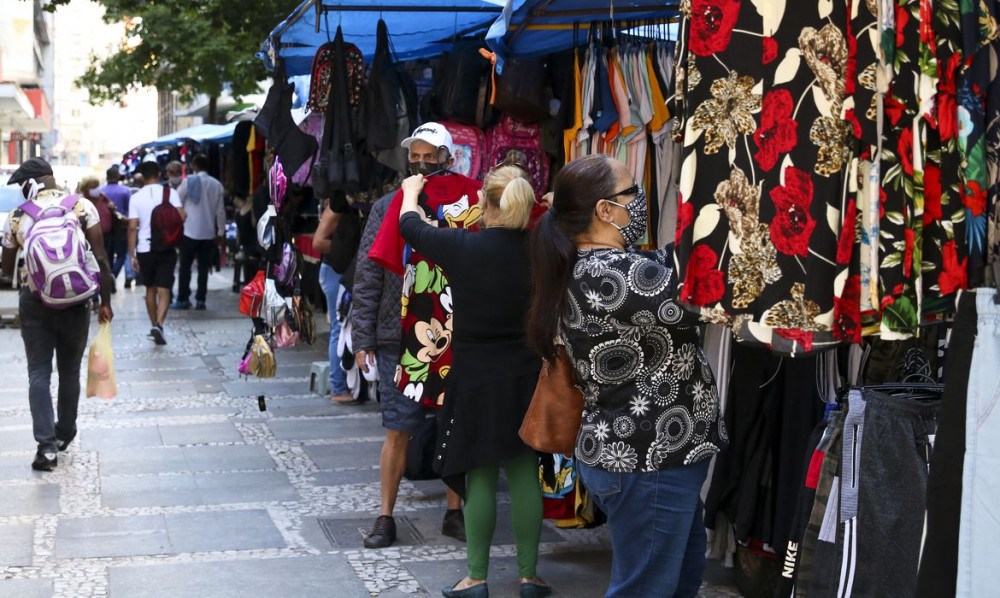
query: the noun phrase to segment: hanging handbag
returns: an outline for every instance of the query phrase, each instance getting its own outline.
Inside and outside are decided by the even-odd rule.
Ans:
[[[539,451],[557,454],[574,454],[576,442],[581,423],[584,400],[582,391],[575,381],[573,365],[564,346],[557,344],[555,360],[551,362],[544,360],[533,396],[519,431],[519,436],[529,446]]]

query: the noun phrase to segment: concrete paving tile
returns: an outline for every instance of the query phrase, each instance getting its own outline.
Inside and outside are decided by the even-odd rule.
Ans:
[[[15,426],[21,427],[26,426],[30,428],[32,421],[29,415],[26,412],[24,415],[0,416],[0,428]]]
[[[181,553],[279,548],[287,547],[283,537],[265,510],[247,510],[204,513],[189,513],[167,514],[166,521],[170,542],[174,550]]]
[[[34,525],[29,524],[11,525],[0,526],[0,568],[15,566],[28,566],[32,564],[34,538]]]
[[[610,551],[594,552],[575,552],[541,556],[537,568],[538,575],[553,585],[554,593],[561,596],[597,597],[602,595],[610,579]],[[437,595],[443,588],[452,586],[466,575],[466,564],[464,560],[404,563],[404,567],[411,572],[425,590],[432,595]],[[519,575],[516,559],[512,557],[490,558],[489,579],[490,595],[500,598],[513,598],[519,595]]]
[[[181,449],[187,461],[188,470],[196,472],[201,471],[238,470],[269,470],[276,469],[276,464],[265,447],[258,445],[236,445],[234,446],[188,446]]]
[[[55,550],[56,558],[80,558],[119,557],[145,555],[170,554],[178,551],[171,550],[167,527],[163,515],[125,516],[76,518],[65,518],[60,521],[57,528]]]
[[[379,405],[375,400],[359,405],[337,405],[332,403],[327,396],[312,395],[314,398],[278,400],[274,400],[269,403],[268,408],[275,418],[286,417],[312,417],[354,415],[362,414],[378,416],[380,412]]]
[[[263,395],[267,397],[310,393],[308,381],[285,382],[279,379],[266,381],[254,380],[242,380],[224,383],[223,388],[230,397],[237,397]],[[279,364],[277,375],[282,378],[283,373]],[[237,361],[233,360],[234,373]]]
[[[353,469],[337,471],[321,471],[312,475],[316,480],[312,483],[317,486],[335,486],[348,484],[369,483],[377,483],[380,479],[380,470],[377,468],[365,468],[363,469]]]
[[[168,472],[188,471],[188,465],[182,447],[155,447],[146,449],[133,451],[127,451],[120,449],[104,449],[99,452],[99,461],[102,475],[129,475],[152,474]]]
[[[37,479],[44,474],[39,472],[35,472],[30,468],[31,456],[8,457],[0,457],[0,481],[28,480]]]
[[[34,451],[37,447],[31,429],[23,430],[0,430],[0,451]]]
[[[291,485],[286,474],[281,472],[246,472],[241,473],[207,474],[195,474],[196,485],[203,504],[227,504],[253,502],[277,502],[301,500],[301,496]]]
[[[113,509],[126,508],[171,506],[194,505],[201,504],[201,494],[195,483],[194,474],[180,474],[176,475],[150,476],[131,476],[101,477],[101,497],[103,506]]]
[[[233,442],[243,442],[243,437],[231,422],[220,422],[205,424],[163,425],[158,426],[163,445],[167,446]]]
[[[195,369],[204,367],[204,362],[198,356],[185,357],[159,356],[152,362],[142,359],[117,359],[115,363],[116,369],[127,370],[147,370],[152,366],[158,369]]]
[[[164,596],[175,598],[202,598],[207,595],[216,598],[244,598],[248,596],[288,597],[331,596],[347,598],[371,596],[344,557],[339,554],[296,558],[256,559],[245,561],[207,562],[180,564],[110,567],[110,595],[127,596],[131,598],[158,598]]]
[[[131,396],[137,399],[144,399],[173,398],[197,394],[197,390],[193,382],[183,381],[177,381],[173,382],[166,382],[155,385],[130,385]]]
[[[16,486],[0,487],[0,517],[8,516],[49,514],[60,513],[59,499],[60,495],[60,488],[58,484],[33,484]]]
[[[369,465],[378,463],[383,441],[376,442],[363,442],[329,445],[306,446],[305,451],[320,469],[334,469]]]
[[[133,453],[140,448],[162,446],[162,442],[159,431],[155,426],[148,427],[122,428],[109,430],[103,429],[82,429],[79,434],[81,446],[89,450],[105,451],[115,449],[125,449]]]
[[[269,420],[268,425],[276,437],[282,440],[306,440],[329,439],[362,438],[383,438],[384,434],[380,418],[373,416],[369,417],[347,418],[340,419],[336,418],[310,421],[292,420]]]
[[[125,413],[97,413],[94,418],[100,421],[123,421],[139,419],[166,418],[197,417],[215,415],[235,415],[239,411],[236,407],[218,406],[210,406],[175,408],[167,406],[155,406],[144,410]]]
[[[0,596],[7,596],[21,598],[51,598],[53,595],[53,579],[44,579],[2,580],[0,580]]]

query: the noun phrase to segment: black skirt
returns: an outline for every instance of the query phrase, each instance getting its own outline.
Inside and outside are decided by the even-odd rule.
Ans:
[[[487,352],[482,345],[471,351],[462,351],[463,347],[456,343],[453,369],[449,376],[444,404],[439,413],[438,440],[435,461],[439,473],[446,484],[464,498],[465,494],[465,474],[470,470],[500,463],[532,451],[519,437],[518,432],[533,395],[541,365],[537,357],[521,348],[512,352],[507,348],[494,347]]]

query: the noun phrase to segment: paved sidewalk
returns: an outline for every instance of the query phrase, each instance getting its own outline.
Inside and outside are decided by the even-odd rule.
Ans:
[[[171,312],[166,325],[167,346],[157,347],[150,340],[141,289],[120,291],[115,297],[114,343],[120,395],[114,400],[81,399],[78,437],[52,474],[31,472],[29,465],[34,453],[23,350],[18,330],[0,329],[0,479],[0,597],[220,597],[224,596],[351,597],[418,595],[440,596],[440,589],[464,576],[464,546],[439,534],[446,500],[441,482],[403,482],[396,514],[402,540],[390,549],[369,552],[361,547],[364,530],[371,525],[379,503],[377,460],[383,434],[376,405],[340,406],[309,392],[310,364],[325,359],[326,336],[312,346],[277,351],[278,377],[267,381],[239,379],[235,367],[249,337],[249,322],[238,313],[228,270],[212,276],[208,311]],[[606,530],[560,530],[545,524],[539,573],[554,585],[558,596],[599,597],[607,583],[610,555]],[[518,596],[513,540],[504,503],[494,543],[490,585],[494,597]],[[727,573],[712,567],[702,596],[736,596]],[[15,304],[12,291],[2,291],[0,307]],[[268,410],[259,412],[257,396],[264,395]]]

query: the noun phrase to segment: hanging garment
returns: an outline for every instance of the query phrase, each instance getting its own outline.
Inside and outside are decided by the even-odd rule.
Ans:
[[[316,140],[311,136],[301,131],[296,124],[291,114],[292,103],[295,86],[287,81],[283,64],[279,61],[274,74],[274,82],[269,91],[264,105],[254,120],[255,127],[267,138],[269,143],[275,150],[287,172],[295,174],[304,163],[312,160],[317,150]]]
[[[451,368],[452,310],[450,286],[442,269],[407,245],[399,234],[399,217],[402,201],[402,191],[396,194],[385,216],[368,257],[391,272],[403,276],[401,321],[402,325],[401,353],[395,380],[399,389],[406,396],[427,406],[440,406],[443,402],[447,376]],[[467,228],[477,224],[482,211],[470,204],[470,198],[475,197],[480,187],[478,182],[460,175],[442,175],[429,178],[424,188],[427,199],[423,204],[426,215],[440,226]]]
[[[381,18],[378,23],[376,46],[369,79],[368,93],[365,98],[367,127],[366,139],[368,149],[374,153],[377,161],[398,173],[406,173],[406,155],[400,151],[400,144],[418,124],[416,88],[412,80],[396,65],[391,50],[391,44],[386,24]]]
[[[976,293],[961,292],[947,352],[944,372],[945,386],[938,423],[937,437],[934,443],[927,486],[927,521],[916,591],[916,598],[933,598],[956,595],[956,582],[958,574],[959,532],[961,520],[962,488],[966,431],[966,410],[971,370],[977,331]]]
[[[828,508],[819,535],[809,596],[912,596],[915,592],[924,521],[931,442],[935,434],[940,400],[918,400],[903,396],[892,396],[867,388],[850,390],[842,437],[841,471],[836,509]]]
[[[732,362],[726,412],[726,427],[730,435],[732,449],[717,458],[711,487],[705,504],[707,525],[714,523],[717,513],[724,513],[735,527],[737,541],[759,540],[771,546],[784,546],[787,542],[798,491],[797,483],[800,477],[811,431],[821,419],[825,404],[815,388],[821,356],[813,356],[793,360],[770,354],[760,348],[736,344],[732,349]]]
[[[754,3],[721,2],[717,19],[695,9],[681,23],[683,46],[679,60],[687,61],[682,119],[684,151],[680,176],[681,212],[694,216],[690,226],[678,232],[677,254],[682,284],[680,299],[711,321],[729,324],[739,340],[767,346],[778,353],[799,354],[825,349],[854,338],[861,324],[834,312],[838,301],[854,301],[860,290],[860,275],[849,271],[851,253],[838,250],[853,243],[856,207],[846,194],[845,180],[852,155],[849,126],[844,120],[848,58],[846,1],[826,2],[820,12],[773,7],[762,16]]]
[[[564,131],[564,155],[566,163],[576,159],[578,151],[577,138],[579,133],[583,128],[582,83],[582,74],[579,56],[580,52],[574,48],[573,55],[573,105],[572,110],[573,118],[573,122],[572,126]]]
[[[965,430],[965,452],[962,476],[961,513],[959,532],[958,573],[955,596],[963,597],[991,595],[1000,584],[1000,571],[990,557],[990,548],[1000,536],[1000,520],[997,516],[996,502],[1000,492],[1000,468],[997,463],[1000,447],[1000,374],[996,367],[1000,360],[1000,300],[997,289],[976,289],[977,320],[977,336],[970,370],[976,374],[970,377],[966,407]]]

